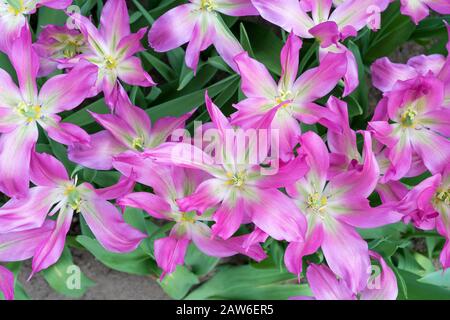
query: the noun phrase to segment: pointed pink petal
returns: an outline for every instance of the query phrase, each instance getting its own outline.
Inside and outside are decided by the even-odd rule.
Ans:
[[[37,228],[39,228],[44,223],[45,219],[53,206],[60,201],[60,196],[58,196],[58,190],[50,187],[39,187],[30,188],[30,190],[27,197],[19,199],[10,199],[0,210],[0,233],[15,232]]]
[[[118,76],[121,80],[128,84],[137,86],[148,87],[156,85],[156,84],[152,79],[150,75],[143,69],[140,59],[136,57],[130,57],[125,60],[120,62],[117,68]]]
[[[315,37],[319,42],[322,48],[327,48],[336,43],[340,40],[340,35],[339,30],[337,24],[333,21],[325,21],[315,26],[309,30],[309,33]]]
[[[315,298],[318,300],[355,300],[354,294],[352,292],[347,286],[345,282],[341,280],[337,280],[336,276],[327,266],[321,265],[312,264],[308,267],[306,275],[307,279]]]
[[[90,141],[89,145],[76,144],[68,147],[68,156],[70,160],[85,167],[100,170],[108,170],[112,169],[112,165],[113,157],[127,150],[127,148],[117,141],[108,131],[104,130],[90,136]]]
[[[173,134],[175,130],[184,128],[187,120],[191,117],[192,113],[188,113],[180,117],[166,117],[160,118],[155,122],[153,127],[151,131],[149,145],[155,147],[160,145],[170,139],[171,135]]]
[[[191,38],[198,15],[196,11],[196,6],[192,4],[186,4],[184,5],[178,6],[168,11],[154,22],[149,32],[149,42],[154,51],[161,52],[169,51],[178,47],[189,41]]]
[[[6,268],[0,265],[0,292],[2,292],[5,299],[6,300],[14,300],[14,274]]]
[[[275,189],[255,189],[246,188],[245,203],[248,214],[253,223],[260,229],[276,240],[297,241],[303,241],[306,229],[306,220],[293,201],[279,190]]]
[[[312,223],[308,225],[308,229],[306,238],[304,242],[293,242],[289,243],[285,253],[284,260],[286,267],[288,271],[300,277],[302,272],[303,262],[303,257],[311,254],[317,251],[320,247],[322,243],[323,239],[323,228],[321,224],[314,225]]]
[[[427,128],[446,137],[450,137],[450,108],[438,108],[438,109],[428,112],[420,116],[420,123],[424,125]]]
[[[254,182],[250,182],[259,188],[281,188],[285,186],[296,182],[302,178],[308,170],[309,168],[303,156],[298,156],[287,163],[277,170],[277,173],[273,175],[262,175]]]
[[[231,16],[247,16],[260,15],[256,9],[253,5],[251,0],[215,0],[214,2],[216,6],[216,10],[224,14]]]
[[[125,59],[130,57],[137,53],[145,50],[141,43],[141,40],[144,36],[147,31],[146,27],[139,29],[137,33],[131,34],[121,39],[117,47],[116,51],[118,52],[118,55],[121,59]]]
[[[192,36],[186,50],[185,60],[188,67],[196,72],[200,57],[200,52],[204,50],[210,46],[213,42],[215,35],[215,28],[213,23],[209,14],[201,14],[192,32]]]
[[[133,178],[133,174],[129,176],[121,176],[118,182],[108,187],[98,189],[94,189],[97,196],[105,200],[112,200],[123,196],[130,193],[134,189],[135,183]]]
[[[338,5],[331,15],[329,19],[336,22],[341,29],[347,26],[351,26],[358,31],[367,25],[370,27],[372,21],[380,19],[379,14],[385,10],[389,4],[391,0],[348,0],[339,5]]]
[[[65,110],[70,110],[81,104],[86,98],[91,96],[97,77],[97,67],[89,64],[82,63],[66,74],[59,75],[53,77],[44,84],[41,89],[39,95],[39,99],[42,104],[42,108],[47,112],[54,113],[58,113]]]
[[[411,140],[412,146],[415,151],[422,159],[426,167],[434,174],[443,172],[446,166],[450,161],[450,141],[442,136],[427,130],[420,130],[420,132],[414,132]]]
[[[374,208],[370,207],[368,200],[357,196],[353,198],[342,199],[334,200],[330,200],[327,207],[329,208],[330,213],[337,219],[349,225],[360,228],[375,228],[400,221],[404,216],[393,210],[392,206],[384,206],[382,205]]]
[[[273,100],[278,96],[278,89],[276,84],[269,72],[263,64],[249,57],[247,52],[243,52],[237,56],[234,59],[238,67],[242,81],[241,88],[245,95],[250,98],[265,98]]]
[[[333,2],[332,0],[307,0],[307,2],[310,6],[312,17],[315,22],[327,20],[329,16],[330,12]]]
[[[65,9],[69,6],[70,6],[73,1],[74,0],[38,0],[37,2],[37,6],[40,7],[40,6],[44,6],[55,9],[61,9],[59,10]]]
[[[230,238],[226,240],[212,236],[211,230],[205,223],[197,223],[193,226],[192,235],[192,240],[199,250],[210,256],[221,257],[229,257],[238,254],[246,255],[257,261],[263,260],[266,256],[264,251],[259,244],[255,243],[248,248],[244,248],[243,244],[247,237],[247,235]]]
[[[198,147],[184,143],[167,142],[155,148],[144,151],[142,156],[152,159],[157,162],[165,164],[170,164],[193,169],[198,169],[210,173],[210,174],[218,177],[222,177],[223,169],[215,164],[215,160]]]
[[[17,106],[22,100],[21,92],[8,73],[2,69],[0,69],[0,108],[13,108]]]
[[[330,217],[324,223],[324,236],[322,246],[322,250],[329,266],[334,273],[342,278],[348,285],[352,292],[356,293],[365,287],[370,273],[370,262],[367,243],[361,237],[353,228]]]
[[[311,36],[307,31],[314,26],[314,23],[307,13],[301,8],[298,0],[252,0],[253,5],[254,5],[264,19],[274,24],[279,26],[289,32],[293,31],[298,36],[305,38],[310,38]]]
[[[126,206],[134,208],[138,208],[146,211],[150,215],[155,218],[160,219],[168,219],[171,212],[171,207],[167,201],[156,195],[146,192],[134,192],[120,198],[116,201],[118,205],[122,206]]]
[[[36,185],[41,186],[55,187],[67,181],[69,181],[69,177],[65,168],[61,162],[51,155],[46,153],[39,153],[33,152],[31,157],[30,172],[31,181]]]
[[[242,198],[236,198],[236,194],[235,196],[225,198],[222,203],[213,215],[213,218],[216,223],[212,227],[212,233],[214,237],[219,237],[223,239],[228,239],[238,230],[240,226],[243,222],[244,216],[244,202]]]
[[[401,6],[400,10],[403,15],[405,15],[409,16],[413,20],[416,25],[422,20],[429,15],[429,9],[427,5],[426,6],[425,1],[417,0],[401,0]]]
[[[90,137],[88,133],[84,130],[78,126],[70,123],[64,122],[59,122],[59,117],[54,117],[57,121],[43,121],[47,123],[43,127],[47,132],[49,137],[54,140],[62,144],[72,146],[76,144],[88,145],[90,141]]]
[[[322,139],[315,133],[310,131],[301,136],[300,141],[301,147],[300,152],[306,156],[305,160],[310,169],[307,174],[307,180],[313,181],[318,191],[323,190],[327,179],[327,174],[329,167],[329,154],[326,146]]]
[[[288,38],[288,39],[281,52],[281,58],[282,73],[280,83],[285,92],[286,91],[290,90],[297,77],[299,62],[299,55],[302,44],[302,40],[293,34],[295,33],[291,33]]]
[[[236,72],[238,72],[238,69],[234,59],[237,55],[244,51],[238,40],[235,37],[228,27],[224,24],[223,20],[218,18],[219,17],[214,17],[213,19],[215,34],[214,32],[213,42],[214,46],[222,59]]]
[[[309,70],[301,75],[299,79],[294,84],[292,90],[296,97],[294,101],[310,102],[320,98],[328,94],[337,84],[344,75],[347,69],[347,61],[346,54],[340,53],[337,54],[333,53],[328,53],[321,61],[319,66]]]
[[[16,232],[0,233],[0,260],[4,262],[24,261],[32,257],[36,251],[37,247],[46,239],[50,236],[55,226],[55,222],[51,220],[46,220],[42,226],[37,228]]]
[[[104,200],[94,196],[95,197],[88,197],[80,206],[80,210],[88,225],[102,246],[106,249],[113,252],[120,253],[130,252],[136,249],[144,238],[148,237],[138,230],[128,225],[124,220],[122,216],[115,206]]]
[[[407,65],[415,69],[415,71],[422,75],[427,75],[431,71],[434,75],[438,75],[441,70],[444,66],[446,61],[445,57],[439,54],[433,54],[431,55],[421,55],[413,57],[408,60]],[[403,79],[405,80],[409,78]]]
[[[329,188],[331,194],[335,195],[339,195],[339,197],[354,196],[355,194],[355,190],[357,190],[357,194],[364,198],[368,198],[374,190],[378,182],[380,175],[380,170],[376,159],[372,149],[372,141],[370,133],[366,131],[363,132],[364,138],[363,156],[362,163],[362,167],[359,169],[350,170],[342,173],[336,176],[330,181]]]
[[[427,5],[433,10],[439,13],[444,14],[450,14],[450,3],[446,0],[425,0]]]
[[[369,253],[372,258],[376,259],[379,263],[381,268],[381,272],[376,278],[371,280],[368,284],[366,289],[361,292],[360,299],[363,300],[396,300],[398,293],[397,279],[393,271],[386,263],[382,257],[377,252],[370,251]]]
[[[55,227],[49,237],[43,241],[39,247],[37,248],[33,258],[32,267],[32,274],[38,273],[40,271],[47,268],[52,265],[58,261],[64,249],[66,237],[71,225],[73,214],[73,210],[67,207],[61,209],[58,216]]]
[[[202,213],[208,209],[212,208],[224,199],[228,192],[228,189],[223,180],[217,179],[210,179],[201,183],[197,188],[193,194],[181,199],[177,199],[177,203],[182,211],[190,212],[194,210]],[[222,210],[226,211],[226,204]]]
[[[78,13],[70,15],[70,17],[79,29],[86,39],[94,54],[100,56],[104,56],[108,51],[107,43],[100,33],[90,20]]]
[[[230,125],[229,121],[222,112],[212,101],[208,95],[208,91],[205,91],[205,97],[206,107],[211,119],[215,126],[219,131],[222,137],[222,139],[225,139],[227,130],[232,130],[232,126]]]
[[[39,68],[39,59],[35,51],[32,47],[31,31],[28,26],[22,29],[19,37],[12,43],[9,55],[10,60],[17,74],[19,85],[23,98],[27,101],[35,101],[37,90],[36,79]]]
[[[100,21],[100,32],[102,36],[105,40],[111,49],[115,49],[119,41],[130,34],[130,24],[126,1],[124,0],[108,0],[103,7],[101,16]]]
[[[405,64],[396,63],[392,63],[388,58],[384,57],[377,60],[372,64],[370,68],[372,75],[372,82],[375,88],[384,92],[391,91],[397,81],[402,81],[414,78],[417,74],[415,69]]]
[[[166,274],[169,274],[175,271],[176,267],[184,264],[184,260],[190,240],[184,237],[177,238],[173,236],[157,239],[154,244],[154,251],[155,257],[157,264],[163,271],[160,280],[164,278]]]
[[[0,190],[4,193],[10,196],[24,196],[28,193],[29,179],[29,172],[31,153],[35,146],[38,136],[38,131],[35,124],[31,124],[16,128],[14,131],[0,135]]]

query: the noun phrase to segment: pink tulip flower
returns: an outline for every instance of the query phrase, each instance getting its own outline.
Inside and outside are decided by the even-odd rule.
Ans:
[[[28,22],[27,20],[28,16],[35,13],[37,8],[42,7],[48,7],[54,9],[66,9],[72,2],[72,0],[12,0],[8,1],[0,1],[0,30],[2,31],[0,34],[0,50],[8,53],[10,47],[17,38],[19,38],[23,28],[28,28]]]
[[[220,16],[220,13],[231,16],[244,16],[259,15],[250,0],[189,0],[189,3],[178,6],[168,11],[155,21],[149,33],[149,42],[153,49],[158,52],[164,52],[169,51],[189,42],[187,47],[185,60],[187,66],[195,71],[199,62],[200,52],[206,49],[212,44],[214,45],[219,54],[230,67],[237,71],[233,58],[244,50],[238,41],[228,28]]]
[[[386,9],[390,1],[388,0],[346,0],[336,5],[336,8],[331,12],[333,4],[333,0],[252,0],[252,2],[263,18],[272,23],[279,26],[288,32],[292,32],[303,38],[316,38],[321,43],[320,54],[320,60],[325,59],[327,53],[332,52],[345,54],[347,61],[344,79],[345,83],[344,97],[349,94],[359,85],[358,74],[358,69],[355,57],[351,51],[340,43],[348,37],[356,35],[358,31],[367,26],[374,30],[380,28],[380,13]]]
[[[381,272],[372,279],[369,279],[365,287],[355,294],[343,279],[337,279],[335,274],[325,265],[321,265],[311,264],[308,268],[306,273],[307,279],[316,300],[395,300],[398,294],[397,281],[394,273],[381,256],[377,253],[370,251],[369,254],[373,259],[379,261],[375,268],[381,268]],[[297,297],[293,299],[304,299],[307,297]]]
[[[144,168],[151,177],[151,186],[155,194],[144,192],[131,193],[121,198],[116,202],[120,205],[144,209],[148,214],[157,219],[161,219],[175,222],[169,236],[155,240],[155,257],[158,265],[163,271],[161,278],[175,271],[177,265],[183,265],[188,244],[193,242],[199,250],[208,255],[218,257],[228,257],[241,253],[259,261],[263,260],[266,256],[259,244],[253,244],[247,248],[243,247],[249,239],[249,235],[234,237],[224,240],[213,236],[210,228],[206,223],[212,219],[210,210],[199,216],[194,212],[186,212],[180,209],[177,200],[188,196],[195,192],[196,188],[205,180],[206,176],[196,170],[161,165],[156,169],[152,167]]]
[[[15,233],[32,234],[35,229],[45,225],[48,216],[52,216],[59,212],[56,222],[47,237],[39,242],[35,241],[38,245],[33,254],[32,273],[36,273],[57,262],[64,248],[65,240],[71,224],[74,213],[81,213],[95,236],[102,246],[109,251],[120,253],[134,251],[146,235],[126,224],[119,210],[107,200],[114,199],[130,192],[135,184],[128,179],[124,179],[115,185],[107,188],[95,190],[89,183],[83,183],[77,186],[77,179],[71,180],[62,164],[52,156],[44,154],[33,153],[31,164],[31,180],[36,186],[31,188],[27,197],[19,199],[10,199],[0,210],[0,248],[2,239],[6,240],[8,236]],[[0,261],[2,261],[1,253],[0,249]]]
[[[110,106],[114,106],[114,91],[118,89],[118,79],[130,85],[137,86],[148,87],[156,85],[150,76],[143,68],[140,59],[134,56],[137,53],[144,50],[140,41],[146,32],[146,28],[143,28],[133,35],[130,30],[129,17],[126,2],[125,0],[110,0],[104,5],[100,21],[100,29],[96,28],[89,19],[79,14],[73,14],[71,17],[79,28],[85,37],[90,50],[79,57],[88,61],[98,67],[98,73],[97,86],[98,90],[104,92],[106,100]]]
[[[232,115],[232,123],[247,128],[255,126],[270,113],[277,112],[269,128],[279,130],[280,138],[280,155],[283,162],[292,159],[294,155],[293,150],[301,133],[298,121],[309,124],[320,123],[330,128],[338,129],[340,123],[336,121],[335,114],[328,109],[317,105],[314,101],[326,95],[334,88],[345,73],[346,67],[346,58],[344,54],[329,53],[322,61],[318,67],[308,70],[297,79],[299,60],[299,53],[302,43],[300,39],[291,33],[281,53],[282,76],[277,85],[264,65],[249,57],[247,53],[242,53],[235,58],[242,80],[242,90],[248,98],[234,106],[238,111]]]
[[[206,95],[206,105],[217,134],[218,144],[215,151],[216,159],[199,147],[183,142],[168,142],[149,150],[144,151],[141,157],[149,158],[156,162],[200,170],[210,175],[210,178],[201,183],[193,194],[177,201],[181,210],[185,212],[195,211],[202,213],[211,208],[218,207],[211,218],[216,222],[212,227],[212,235],[227,239],[233,235],[242,223],[251,221],[261,230],[277,240],[302,241],[305,228],[305,219],[288,197],[276,188],[283,187],[286,183],[295,181],[304,174],[307,169],[302,158],[296,158],[273,174],[266,174],[258,164],[264,162],[267,154],[263,155],[261,161],[257,163],[250,161],[257,151],[249,145],[243,146],[239,144],[235,134],[235,130],[221,112]]]
[[[36,77],[39,67],[39,60],[31,44],[31,36],[29,28],[24,28],[20,37],[15,40],[11,48],[10,58],[18,77],[19,87],[15,84],[8,73],[0,69],[0,176],[0,190],[10,196],[25,196],[28,191],[30,158],[38,137],[38,125],[46,131],[49,137],[58,142],[68,145],[75,143],[89,143],[89,135],[79,127],[66,122],[60,122],[61,118],[57,114],[63,111],[70,110],[81,104],[85,98],[91,95],[91,89],[95,83],[96,72],[95,67],[84,66],[82,63],[69,73],[55,76],[48,80],[38,92]]]
[[[377,180],[371,173],[377,165],[375,158],[372,152],[370,136],[366,133],[362,165],[362,169],[346,171],[329,178],[330,156],[323,140],[313,132],[306,132],[300,139],[301,146],[300,153],[305,155],[306,161],[310,169],[306,175],[294,184],[286,188],[287,192],[295,201],[301,212],[305,213],[308,223],[305,242],[291,242],[286,250],[285,262],[289,271],[300,276],[302,269],[302,258],[317,251],[321,247],[328,264],[333,272],[346,281],[348,286],[353,292],[357,292],[366,285],[367,271],[370,266],[368,248],[367,244],[356,231],[354,227],[363,228],[372,228],[399,221],[402,217],[388,208],[382,207],[370,208],[368,198],[375,188]]]

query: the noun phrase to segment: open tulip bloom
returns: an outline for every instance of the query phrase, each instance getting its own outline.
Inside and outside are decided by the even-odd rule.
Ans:
[[[134,56],[137,53],[144,50],[140,41],[145,34],[147,29],[143,28],[136,33],[131,33],[130,29],[128,12],[125,0],[108,0],[103,8],[100,23],[100,29],[96,28],[89,19],[77,13],[70,16],[85,37],[90,50],[79,56],[98,67],[97,87],[99,91],[103,91],[105,95],[106,100],[110,106],[114,104],[114,94],[119,87],[118,79],[127,84],[145,87],[154,86],[155,84],[149,74],[143,68],[140,59]]]
[[[374,30],[380,28],[380,13],[386,9],[390,1],[388,0],[347,0],[343,1],[321,0],[251,0],[262,17],[272,23],[279,26],[285,30],[303,38],[316,38],[320,43],[320,52],[321,60],[326,58],[326,53],[330,52],[341,53],[345,54],[347,61],[347,65],[344,78],[345,84],[344,96],[350,94],[359,84],[358,73],[356,60],[352,52],[340,43],[350,36],[356,36],[357,32],[366,26]],[[333,3],[338,3],[332,12]]]
[[[359,169],[348,170],[329,179],[330,157],[325,144],[319,136],[312,132],[307,132],[301,136],[301,153],[305,155],[309,170],[305,176],[287,188],[287,192],[295,201],[302,213],[306,215],[308,224],[305,242],[291,242],[286,250],[285,261],[288,270],[296,274],[300,275],[302,271],[302,258],[317,251],[321,247],[328,264],[333,272],[346,281],[352,292],[357,292],[366,285],[367,271],[370,267],[369,253],[367,244],[355,230],[355,227],[366,228],[371,228],[399,221],[401,216],[387,207],[371,208],[367,199],[374,189],[379,178],[370,173],[377,170],[377,164],[371,149],[371,141],[369,133],[365,133],[363,168]]]
[[[305,219],[298,211],[291,199],[276,188],[284,186],[286,182],[294,181],[303,175],[307,168],[302,158],[296,158],[276,173],[271,175],[264,175],[258,163],[252,163],[253,152],[259,152],[250,145],[240,146],[234,129],[226,118],[206,95],[206,102],[207,108],[218,134],[218,143],[215,153],[224,157],[215,160],[211,155],[197,147],[183,142],[179,143],[170,142],[163,144],[156,148],[144,151],[143,156],[148,157],[156,162],[200,170],[212,176],[199,185],[194,193],[178,201],[181,210],[188,212],[195,211],[202,213],[213,207],[219,206],[211,218],[216,222],[212,227],[212,235],[226,239],[230,238],[244,221],[251,221],[260,229],[275,239],[291,241],[302,241],[305,229]],[[266,160],[267,154],[260,158],[261,164]]]
[[[367,284],[357,293],[351,290],[347,284],[343,279],[337,279],[335,274],[326,266],[322,265],[311,264],[307,269],[306,276],[314,296],[318,300],[395,300],[398,294],[397,281],[394,273],[381,256],[373,251],[369,251],[370,256],[380,264],[375,267],[382,270],[375,277],[367,280]],[[308,299],[308,297],[294,297],[294,299]]]
[[[401,0],[401,13],[408,16],[412,19],[415,24],[417,24],[422,20],[429,15],[430,9],[439,13],[444,14],[450,14],[450,5],[449,1],[445,0]]]
[[[450,15],[450,0],[268,0],[100,1],[74,1],[82,10],[72,10],[72,0],[0,0],[0,300],[23,299],[19,264],[31,259],[31,278],[40,271],[53,289],[66,295],[63,275],[71,247],[86,249],[107,266],[125,272],[155,276],[166,293],[173,298],[254,298],[340,300],[394,299],[421,296],[419,290],[408,291],[416,281],[443,299],[450,299],[450,292],[440,279],[450,266],[450,42],[447,17],[427,17],[430,11]],[[432,53],[413,56],[400,63],[390,59],[401,44],[411,41],[433,44]],[[421,253],[415,238],[426,238],[427,255]],[[83,295],[90,283],[83,283],[69,296]],[[380,100],[370,93],[371,88],[379,89]],[[141,54],[149,61],[150,69],[139,60]],[[84,237],[76,237],[79,224]]]
[[[144,168],[151,177],[148,178],[155,193],[139,192],[129,194],[119,199],[117,204],[143,209],[154,218],[176,222],[168,237],[161,238],[155,241],[155,256],[158,266],[163,269],[161,280],[165,275],[174,272],[177,265],[183,265],[187,247],[191,241],[203,252],[208,255],[218,257],[228,257],[239,253],[247,255],[257,261],[262,260],[267,256],[259,245],[251,242],[247,248],[245,244],[250,240],[250,235],[233,237],[226,240],[212,236],[211,230],[207,223],[212,220],[211,211],[198,215],[193,211],[187,212],[181,209],[176,200],[190,196],[205,179],[206,175],[196,170],[169,166],[165,167],[161,166],[156,169],[152,166]]]
[[[128,157],[134,153],[139,153],[158,146],[164,142],[170,137],[174,130],[184,127],[186,120],[192,115],[189,113],[180,117],[169,117],[161,118],[152,125],[151,120],[144,110],[132,104],[123,88],[119,88],[119,94],[114,106],[115,114],[98,114],[91,112],[91,114],[96,120],[100,124],[106,129],[94,134],[90,138],[90,144],[76,144],[69,147],[68,153],[69,159],[86,167],[98,170],[111,170],[114,166],[114,159],[118,159],[122,157]],[[122,167],[118,166],[115,168],[120,171]]]
[[[72,0],[2,0],[0,3],[0,30],[2,30],[0,37],[0,50],[7,52],[10,45],[20,36],[22,29],[28,27],[28,15],[35,13],[37,8],[44,6],[55,9],[66,9],[72,2]]]
[[[199,62],[200,52],[206,49],[213,43],[219,54],[232,69],[237,70],[233,58],[244,50],[237,39],[233,35],[220,16],[220,13],[231,16],[245,16],[258,15],[258,13],[252,4],[251,0],[189,0],[189,3],[171,9],[154,22],[149,33],[149,43],[155,51],[162,52],[169,51],[189,42],[187,47],[185,60],[187,66],[195,71]]]
[[[0,247],[10,251],[8,257],[19,261],[13,254],[24,255],[22,247],[26,248],[29,243],[22,241],[8,242],[8,235],[19,233],[26,235],[46,224],[46,219],[58,213],[57,219],[48,235],[39,242],[35,240],[38,245],[32,254],[33,258],[32,270],[33,274],[57,262],[63,251],[66,237],[70,227],[74,213],[81,213],[100,244],[110,251],[115,252],[129,252],[135,250],[146,235],[126,224],[119,210],[107,200],[117,198],[130,192],[134,184],[130,179],[123,179],[113,186],[103,189],[96,190],[87,183],[77,184],[77,178],[70,180],[63,165],[53,157],[47,154],[32,153],[31,181],[37,186],[31,188],[27,197],[19,199],[13,199],[6,203],[0,210]],[[0,249],[0,261],[4,260]],[[12,247],[8,249],[12,242]]]
[[[313,102],[325,96],[333,89],[344,75],[346,70],[346,59],[345,54],[333,53],[327,54],[318,67],[308,70],[297,79],[299,60],[299,53],[303,42],[291,33],[281,53],[282,76],[277,85],[264,65],[255,60],[250,58],[246,52],[242,53],[235,57],[235,61],[238,67],[242,80],[242,90],[248,98],[235,105],[237,112],[232,115],[232,123],[246,128],[257,126],[268,114],[276,112],[269,128],[278,130],[280,137],[280,156],[283,161],[289,161],[293,156],[293,150],[301,133],[298,121],[309,124],[320,123],[327,127],[337,130],[340,125],[334,112]]]
[[[389,168],[383,176],[383,181],[398,180],[404,177],[411,170],[413,155],[417,154],[427,169],[433,173],[440,173],[450,161],[450,115],[450,109],[443,106],[445,92],[443,82],[431,75],[427,75],[404,81],[397,82],[393,89],[386,95],[380,103],[374,119],[369,125],[378,141],[386,145],[389,151],[388,156],[391,163]]]
[[[77,126],[69,123],[61,123],[58,113],[75,108],[87,97],[91,94],[95,79],[96,69],[82,63],[69,73],[52,77],[38,90],[36,82],[36,77],[39,67],[39,60],[31,45],[31,35],[28,28],[23,28],[20,36],[11,47],[10,60],[16,71],[18,79],[19,87],[15,84],[9,75],[4,70],[0,69],[0,177],[0,190],[10,196],[24,196],[28,192],[29,178],[30,157],[38,138],[38,126],[42,127],[47,133],[49,137],[61,143],[68,145],[75,143],[89,143],[89,135],[83,130]]]

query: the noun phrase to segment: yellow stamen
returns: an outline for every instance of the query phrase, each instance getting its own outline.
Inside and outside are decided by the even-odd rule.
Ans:
[[[435,198],[439,201],[443,202],[447,205],[450,205],[450,188],[446,190],[438,190],[435,196]]]
[[[278,105],[288,100],[292,97],[292,93],[289,91],[281,91],[279,96],[277,98],[276,96],[276,101],[277,105]],[[285,108],[291,104],[287,102],[282,105],[282,108]]]
[[[141,152],[144,151],[144,139],[141,137],[137,137],[133,139],[132,144],[132,148],[136,150]]]
[[[15,7],[14,6],[10,4],[8,7],[8,11],[12,14],[18,16],[18,15],[23,13],[26,9],[24,6],[23,0],[19,0]]]
[[[208,11],[213,11],[215,9],[215,5],[214,0],[201,0],[201,9],[206,9]]]
[[[325,209],[327,205],[327,200],[326,196],[320,195],[320,194],[316,192],[308,195],[307,203],[307,207],[311,209],[314,213],[322,213]]]
[[[415,126],[415,119],[418,113],[417,112],[417,111],[410,107],[402,114],[401,119],[401,124],[405,127],[411,127]]]
[[[22,101],[17,107],[18,112],[28,120],[26,121],[30,123],[32,122],[41,118],[42,118],[42,113],[41,106],[39,105],[29,105]]]
[[[234,174],[228,171],[227,176],[229,179],[227,182],[228,185],[232,185],[236,187],[241,187],[245,184],[246,176],[245,172],[241,172]]]
[[[180,221],[182,222],[195,223],[195,217],[196,213],[194,212],[182,212],[181,215]]]
[[[106,68],[112,70],[116,68],[118,64],[117,60],[114,57],[110,56],[106,56],[105,59],[105,64]]]
[[[67,202],[70,207],[74,210],[74,212],[78,213],[80,212],[81,198],[76,186],[74,184],[71,184],[67,185],[64,191],[64,194],[67,198]]]

